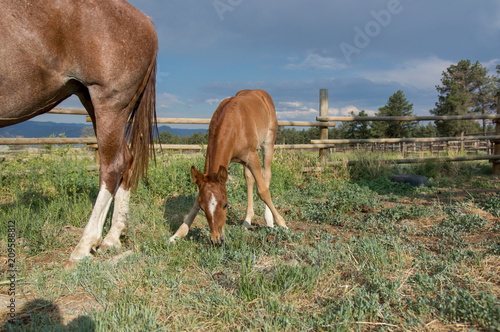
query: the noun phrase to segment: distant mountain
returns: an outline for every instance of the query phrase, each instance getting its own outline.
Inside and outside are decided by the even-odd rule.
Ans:
[[[81,137],[83,128],[92,128],[92,125],[84,124],[58,123],[50,122],[26,121],[19,124],[2,128],[0,128],[0,137],[7,138],[11,138],[20,136],[30,138],[48,137],[52,135],[58,136],[60,134],[64,133],[67,138]]]
[[[92,125],[87,124],[62,123],[31,121],[26,121],[19,124],[2,128],[0,128],[0,137],[5,138],[12,138],[20,136],[30,138],[50,137],[51,135],[58,136],[63,133],[67,138],[80,137],[84,131],[92,130]],[[170,131],[173,135],[177,134],[181,137],[186,136],[190,136],[195,133],[200,131],[204,133],[208,130],[204,129],[191,129],[173,128],[163,125],[158,128],[160,133],[163,131]]]
[[[178,135],[181,137],[186,136],[190,136],[198,132],[206,133],[208,129],[190,129],[174,128],[164,125],[158,127],[158,132],[160,133],[163,131],[168,131],[173,135]]]

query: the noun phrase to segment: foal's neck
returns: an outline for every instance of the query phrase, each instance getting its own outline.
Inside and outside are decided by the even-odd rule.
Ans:
[[[207,151],[204,173],[206,174],[217,173],[220,166],[224,166],[227,170],[232,158],[232,146],[231,142],[221,141],[215,138],[213,140],[209,140]]]

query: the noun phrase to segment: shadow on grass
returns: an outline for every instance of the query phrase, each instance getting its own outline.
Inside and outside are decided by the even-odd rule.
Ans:
[[[19,311],[16,310],[14,319],[7,313],[4,323],[3,330],[8,331],[80,331],[96,331],[96,326],[93,320],[88,316],[82,315],[66,323],[59,307],[55,304],[49,301],[42,299],[37,299],[35,300],[24,304]]]
[[[164,211],[163,215],[164,219],[168,221],[169,229],[174,234],[181,225],[191,209],[192,208],[196,198],[196,195],[192,195],[179,195],[168,198],[165,203],[163,207]]]
[[[167,222],[169,230],[172,234],[176,232],[179,227],[183,224],[184,220],[187,216],[192,208],[198,194],[193,194],[191,195],[177,195],[166,200],[163,207],[163,217]],[[226,225],[231,226],[239,226],[243,225],[243,221],[244,211],[242,215],[240,210],[229,205],[227,212],[227,216]],[[189,238],[203,242],[208,241],[202,233],[204,232],[198,227],[192,226],[189,232]],[[204,218],[204,213],[201,209],[197,215],[194,222],[199,218]],[[208,226],[206,222],[202,222],[203,226],[208,230]],[[254,227],[251,229],[258,229],[258,227]]]

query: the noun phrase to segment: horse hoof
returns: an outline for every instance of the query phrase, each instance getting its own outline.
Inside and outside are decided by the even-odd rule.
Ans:
[[[245,229],[250,229],[251,227],[251,223],[249,223],[249,222],[245,220],[242,225]]]
[[[178,238],[176,235],[174,235],[170,237],[168,242],[172,244],[176,243]]]
[[[68,261],[65,266],[64,268],[66,271],[73,270],[75,266],[75,262],[71,261]]]
[[[109,249],[119,249],[122,247],[121,242],[118,241],[117,243],[109,241],[104,240],[99,247],[100,252],[101,251],[105,251]]]

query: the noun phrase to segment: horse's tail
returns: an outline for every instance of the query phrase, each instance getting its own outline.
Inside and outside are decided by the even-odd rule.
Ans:
[[[130,177],[130,184],[132,189],[136,189],[140,178],[147,176],[149,157],[151,153],[155,159],[154,144],[154,130],[158,134],[158,129],[156,119],[156,93],[155,89],[156,81],[156,71],[157,63],[156,53],[149,67],[143,82],[137,92],[133,109],[130,116],[126,132],[127,138],[130,144],[130,148],[133,155],[133,162]]]

